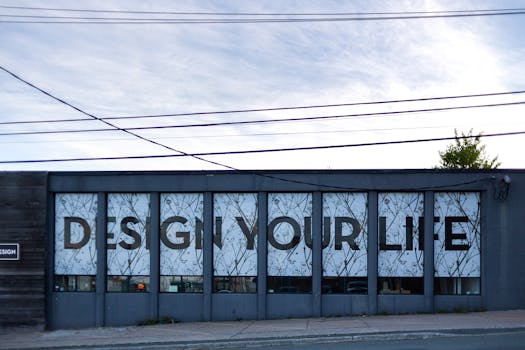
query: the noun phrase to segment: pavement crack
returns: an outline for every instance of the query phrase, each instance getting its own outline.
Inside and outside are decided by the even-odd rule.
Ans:
[[[361,322],[365,324],[364,325],[368,328],[370,328],[370,324],[364,319],[366,318],[361,318]]]
[[[251,321],[251,322],[240,330],[235,333],[229,337],[229,339],[233,339],[237,337],[238,336],[243,333],[255,323],[255,321]]]

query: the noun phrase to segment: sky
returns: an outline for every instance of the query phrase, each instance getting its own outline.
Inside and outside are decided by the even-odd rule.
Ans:
[[[5,6],[16,6],[113,11],[136,11],[256,14],[237,18],[269,17],[271,13],[341,13],[475,10],[525,8],[525,1],[240,1],[62,1],[56,0],[38,1],[0,0],[0,65],[48,93],[89,114],[79,112],[0,70],[0,170],[37,170],[56,171],[105,170],[404,169],[434,168],[439,162],[439,154],[451,141],[380,145],[262,153],[212,155],[192,157],[187,154],[358,144],[449,137],[454,137],[454,130],[487,134],[525,131],[524,105],[386,114],[391,112],[525,101],[525,94],[469,98],[238,113],[194,114],[204,112],[343,104],[496,93],[525,90],[525,15],[350,21],[253,23],[136,24],[6,23],[7,20],[37,20],[19,15],[138,18],[227,18],[208,15],[163,15],[110,12],[83,12],[13,9]],[[525,168],[521,147],[525,142],[523,135],[482,138],[489,158],[498,155],[502,168]],[[311,120],[169,128],[164,126],[331,116],[347,117]],[[147,156],[155,155],[180,155],[175,157],[28,163],[4,163],[8,161]],[[95,118],[184,114],[192,115],[133,119],[110,119],[111,126]],[[109,129],[104,131],[9,135],[13,133],[80,130]],[[49,120],[92,119],[83,121],[55,123]],[[6,122],[45,121],[31,124],[6,124]],[[161,126],[165,128],[133,130],[127,128]]]

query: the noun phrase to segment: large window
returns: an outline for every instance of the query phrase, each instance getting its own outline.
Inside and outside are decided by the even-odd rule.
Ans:
[[[67,194],[55,194],[55,232],[54,291],[95,291],[95,285],[97,265],[96,233],[97,195],[93,193],[71,193]]]
[[[311,224],[312,208],[312,195],[308,193],[270,193],[268,197],[268,243],[267,290],[270,293],[312,293],[312,228]]]
[[[214,270],[213,291],[220,293],[255,293],[257,289],[257,220],[258,216],[257,193],[226,193],[214,195],[214,239],[213,252]]]
[[[480,195],[476,192],[441,192],[435,194],[434,212],[435,216],[434,266],[435,273],[434,288],[435,294],[480,294],[480,274],[481,270],[480,251]]]
[[[107,292],[149,292],[150,276],[149,227],[150,205],[150,194],[128,193],[110,193],[107,198],[107,209],[108,213],[107,222]]]
[[[202,252],[203,234],[203,193],[167,193],[161,194],[160,201],[161,218],[160,237],[160,291],[178,293],[203,293],[203,256]]]
[[[322,283],[322,293],[334,293],[367,294],[368,290],[367,273],[367,243],[368,239],[367,228],[368,209],[366,193],[324,193],[323,198],[323,235],[322,244],[323,248],[322,261],[323,274]]]
[[[434,295],[479,295],[481,287],[480,192],[435,192],[434,200]],[[378,192],[378,294],[422,294],[424,290],[424,194],[420,192]],[[368,294],[368,194],[363,192],[330,192],[322,194],[322,285],[322,293]],[[268,193],[267,224],[267,293],[312,293],[312,193]],[[256,193],[215,193],[213,199],[213,271],[212,292],[217,293],[256,293],[258,284],[257,230],[258,224],[258,199]],[[204,206],[202,193],[165,193],[160,195],[160,291],[175,293],[203,293],[203,228]],[[107,292],[148,292],[150,288],[150,195],[143,193],[108,193],[107,198]],[[92,292],[96,290],[97,259],[96,238],[97,193],[57,193],[55,199],[54,291],[75,292]]]
[[[378,294],[422,294],[424,290],[423,250],[424,246],[423,221],[424,211],[424,193],[399,193],[378,193],[378,228],[379,234],[378,241],[379,245],[378,258]]]

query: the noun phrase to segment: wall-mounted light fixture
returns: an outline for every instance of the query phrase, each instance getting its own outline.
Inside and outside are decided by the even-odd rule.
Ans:
[[[511,177],[508,175],[504,175],[499,181],[495,181],[494,184],[494,198],[498,200],[502,200],[503,201],[507,199],[509,191],[510,185],[512,181]]]

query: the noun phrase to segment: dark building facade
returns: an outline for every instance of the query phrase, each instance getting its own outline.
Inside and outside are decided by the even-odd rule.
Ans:
[[[92,172],[0,172],[0,275],[1,325],[34,325],[51,329],[99,326],[129,325],[166,318],[183,321],[194,321],[333,316],[369,314],[514,309],[525,307],[525,228],[525,211],[522,204],[525,194],[525,170],[457,171],[429,170],[355,170],[311,171]]]

